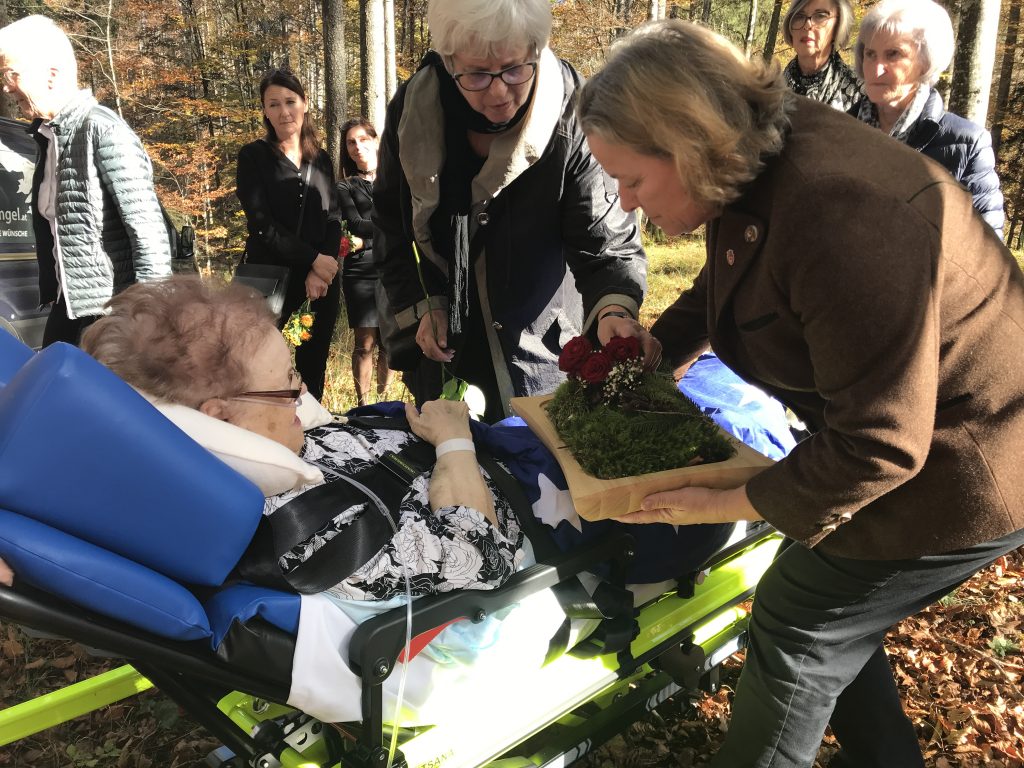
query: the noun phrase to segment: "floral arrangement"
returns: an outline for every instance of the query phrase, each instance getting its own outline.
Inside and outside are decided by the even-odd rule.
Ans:
[[[735,451],[715,424],[678,390],[670,375],[644,371],[642,350],[639,341],[632,337],[614,337],[601,349],[595,349],[586,337],[576,337],[565,345],[559,359],[559,367],[569,378],[557,389],[547,407],[548,415],[560,436],[585,471],[599,479],[614,479],[728,459]]]
[[[341,238],[339,248],[338,257],[342,259],[346,258],[353,250],[352,236],[344,222],[342,222],[341,229]]]
[[[282,334],[287,342],[294,348],[299,346],[312,338],[312,328],[316,313],[311,310],[311,301],[307,298],[289,318],[282,328]]]

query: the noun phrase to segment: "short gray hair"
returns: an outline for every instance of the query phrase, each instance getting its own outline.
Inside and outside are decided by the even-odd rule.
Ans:
[[[909,39],[915,46],[924,68],[919,83],[934,85],[952,61],[954,50],[954,33],[949,15],[941,5],[931,0],[883,0],[871,8],[862,21],[855,50],[855,60],[856,74],[863,79],[863,56],[864,48],[878,32]]]
[[[511,49],[522,48],[541,50],[547,46],[551,34],[552,16],[550,0],[428,0],[427,19],[432,47],[445,58],[458,54],[479,55],[485,57],[493,57]]]
[[[54,67],[77,85],[77,62],[71,41],[62,29],[52,20],[42,15],[30,15],[5,26],[0,31],[0,56],[7,61],[16,61]]]
[[[764,63],[760,57],[750,60],[726,38],[700,25],[671,18],[643,25],[613,47],[606,65],[583,85],[577,109],[582,131],[642,154],[672,159],[684,186],[697,203],[718,207],[738,199],[743,186],[761,173],[765,159],[782,151],[794,96],[785,84],[778,62]]]
[[[850,36],[854,16],[850,0],[831,0],[836,9],[836,24],[833,31],[832,44],[832,50],[836,51],[846,46]],[[792,31],[790,25],[793,16],[800,12],[812,0],[793,0],[782,22],[782,32],[785,42],[791,46],[793,42]]]

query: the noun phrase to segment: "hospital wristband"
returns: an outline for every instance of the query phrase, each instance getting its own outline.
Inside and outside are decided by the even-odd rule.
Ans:
[[[462,438],[455,438],[446,440],[437,445],[435,449],[437,459],[448,453],[460,451],[464,451],[475,452],[475,447],[472,439]]]

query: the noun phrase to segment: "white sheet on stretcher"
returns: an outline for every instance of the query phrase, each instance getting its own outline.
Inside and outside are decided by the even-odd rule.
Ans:
[[[513,608],[501,611],[478,624],[463,620],[446,628],[405,666],[407,674],[400,723],[434,723],[468,701],[481,701],[495,690],[495,684],[512,670],[536,670],[542,666],[551,638],[565,617],[552,591],[545,590],[525,598]],[[348,666],[348,649],[361,612],[367,617],[368,603],[348,612],[324,594],[303,595],[294,657],[289,704],[326,722],[361,720],[361,680]],[[386,720],[393,721],[402,666],[400,663],[383,685],[383,712]]]

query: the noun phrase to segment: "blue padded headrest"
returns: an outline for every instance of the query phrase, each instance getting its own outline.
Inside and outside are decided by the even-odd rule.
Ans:
[[[33,350],[7,332],[0,330],[0,387],[4,386],[33,355]]]
[[[207,615],[196,597],[181,585],[145,567],[38,522],[0,509],[0,556],[12,566],[17,580],[59,596],[102,615],[109,616],[163,637],[186,641],[211,637],[211,629]]]
[[[33,356],[0,392],[0,505],[117,553],[182,582],[218,586],[235,565],[248,544],[261,517],[264,500],[258,488],[200,447],[113,373],[74,346],[58,343]]]

